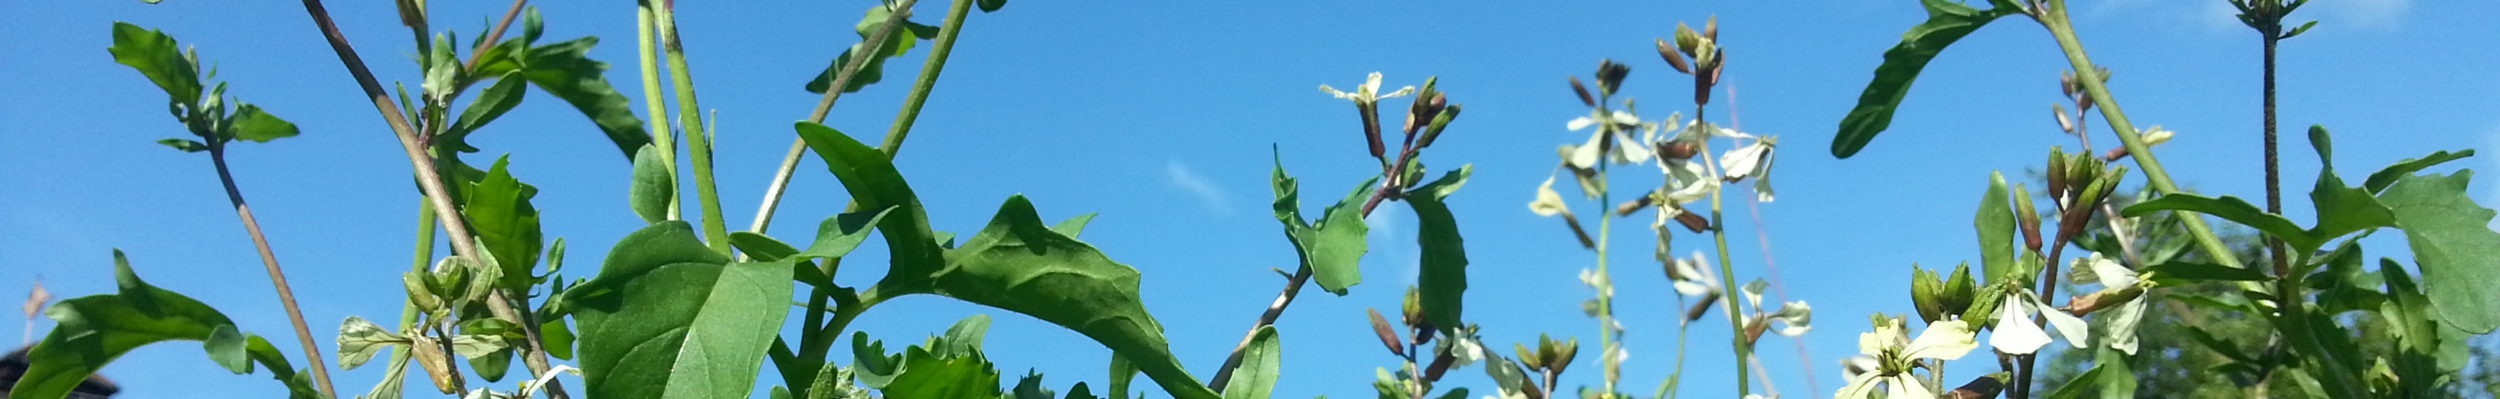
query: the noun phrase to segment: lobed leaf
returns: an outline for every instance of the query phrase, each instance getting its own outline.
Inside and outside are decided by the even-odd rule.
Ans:
[[[588,52],[599,40],[593,36],[539,47],[528,50],[523,72],[528,81],[539,88],[568,102],[590,119],[624,155],[631,157],[641,147],[651,142],[642,120],[633,114],[631,101],[615,90],[605,77],[606,64],[588,58]]]
[[[463,191],[462,214],[467,218],[480,246],[485,247],[502,271],[498,286],[508,289],[523,290],[534,283],[531,271],[542,250],[542,235],[538,212],[530,203],[538,189],[513,178],[508,169],[509,156],[497,160],[481,179]]]
[[[2434,174],[2413,176],[2396,180],[2379,198],[2393,213],[2396,225],[2403,230],[2420,267],[2425,290],[2432,308],[2437,310],[2441,322],[2475,334],[2489,333],[2500,326],[2500,302],[2489,298],[2487,287],[2500,286],[2500,233],[2488,228],[2496,212],[2472,202],[2467,190],[2473,172],[2466,170],[2443,176]]]
[[[1367,250],[1367,226],[1359,209],[1378,178],[1367,180],[1346,198],[1327,208],[1318,223],[1307,223],[1300,217],[1297,181],[1286,174],[1279,160],[1272,177],[1276,199],[1274,203],[1275,215],[1284,225],[1285,234],[1296,249],[1302,267],[1310,269],[1322,289],[1340,296],[1347,294],[1347,289],[1361,282],[1359,260]]]
[[[2455,152],[2441,151],[2430,154],[2420,158],[2410,158],[2389,166],[2371,174],[2365,181],[2364,187],[2374,194],[2381,193],[2398,180],[2411,175],[2415,172],[2440,164],[2473,156],[2476,151],[2468,149]]]

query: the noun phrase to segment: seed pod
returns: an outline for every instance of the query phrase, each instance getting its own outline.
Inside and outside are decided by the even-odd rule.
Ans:
[[[1672,160],[1686,160],[1698,155],[1699,148],[1699,144],[1689,141],[1662,141],[1656,145],[1655,152],[1665,158]]]
[[[1382,344],[1392,353],[1401,357],[1406,356],[1404,346],[1392,328],[1376,309],[1367,309],[1371,324]]]
[[[1712,310],[1715,303],[1721,297],[1721,293],[1717,292],[1712,292],[1705,295],[1693,305],[1684,312],[1683,317],[1683,323],[1688,323],[1699,320],[1705,316]]]
[[[1693,233],[1700,233],[1711,229],[1711,221],[1705,217],[1692,212],[1681,212],[1675,218],[1676,221]]]
[[[1360,115],[1368,145],[1369,154],[1377,159],[1385,159],[1385,145],[1381,137],[1376,105],[1357,102],[1356,107]]]
[[[1757,315],[1748,319],[1745,331],[1747,335],[1747,341],[1748,345],[1757,342],[1766,331],[1769,323],[1766,317],[1762,315]]]
[[[1595,107],[1597,102],[1581,81],[1575,76],[1570,78],[1570,83],[1573,89],[1579,98],[1586,106]]]
[[[1416,139],[1416,148],[1423,148],[1431,146],[1448,125],[1460,114],[1462,106],[1457,105],[1448,105],[1436,113],[1432,120]]]
[[[413,334],[410,346],[413,360],[420,364],[431,380],[441,393],[450,394],[459,394],[464,384],[462,376],[452,366],[439,341],[420,335]]]

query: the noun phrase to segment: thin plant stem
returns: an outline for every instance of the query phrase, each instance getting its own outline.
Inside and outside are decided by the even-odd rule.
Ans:
[[[1600,356],[1603,385],[1602,393],[1611,395],[1617,392],[1620,365],[1616,357],[1620,337],[1615,336],[1611,297],[1612,283],[1607,256],[1613,212],[1597,212],[1599,228],[1595,249],[1596,253],[1597,294],[1596,299],[1598,304],[1596,313],[1600,326],[1601,351]],[[1610,192],[1601,191],[1598,203],[1601,207],[1610,203]],[[1607,168],[1602,160],[1598,167],[1598,178],[1603,181]]]
[[[667,5],[647,8],[653,10],[658,34],[676,99],[680,128],[685,131],[696,191],[703,218],[702,227],[707,245],[715,251],[724,254],[731,254],[726,226],[720,206],[713,173],[712,136],[707,132],[684,51],[682,39],[675,23],[673,10]]]
[[[497,43],[511,24],[520,13],[525,10],[528,0],[515,0],[499,21],[475,47],[470,58],[466,63],[466,68],[475,69],[485,53]]]
[[[2263,165],[2268,213],[2282,214],[2281,193],[2277,147],[2278,145],[2276,79],[2277,46],[2281,38],[2279,20],[2282,16],[2278,13],[2264,18],[2273,18],[2272,29],[2261,29],[2263,53],[2262,95],[2263,141]],[[2280,238],[2269,238],[2267,241],[2276,275],[2291,274],[2288,262],[2287,248]],[[2277,0],[2259,0],[2271,4]]]
[[[1723,205],[1723,189],[1711,191],[1711,232],[1715,243],[1723,289],[1739,289],[1735,282],[1732,262],[1724,228]],[[1740,364],[1749,359],[1752,352],[1744,326],[1742,311],[1737,297],[1731,295],[1724,298],[1724,309],[1730,323],[1732,334],[1732,348]],[[1699,158],[1703,160],[1707,176],[1723,176],[1720,167],[1710,155],[1709,140],[1700,140]],[[1751,392],[1747,373],[1740,371],[1736,373],[1738,396],[1741,397]],[[1706,106],[1697,105],[1693,120],[1704,120]]]
[[[475,238],[449,197],[442,179],[414,129],[385,91],[330,16],[320,0],[301,0],[308,15],[335,53],[400,142],[415,174],[420,188],[434,208],[456,255],[477,260]],[[505,299],[505,290],[493,290],[487,303],[490,311],[499,318],[519,325],[525,337],[524,364],[536,375],[544,375],[549,368],[539,337],[538,325],[527,322]],[[559,381],[551,380],[544,390],[550,399],[568,398]]]
[[[648,1],[641,1],[637,10],[637,29],[638,59],[646,109],[651,118],[649,125],[654,146],[660,150],[658,155],[664,171],[670,178],[671,194],[667,201],[666,220],[681,220],[681,206],[676,188],[677,168],[675,135],[666,119],[667,109],[659,78],[658,53],[655,42],[654,26],[652,6]]]
[[[320,347],[311,333],[284,273],[257,221],[239,190],[225,160],[225,143],[213,139],[209,144],[209,154],[223,187],[243,226],[252,240],[280,300],[298,337],[318,386],[323,394],[336,397]]]
[[[1674,371],[1661,384],[1653,398],[1674,399],[1680,394],[1680,381],[1684,371],[1690,322],[1683,320],[1679,313],[1679,323],[1677,333],[1677,346],[1674,367]],[[1678,296],[1679,309],[1684,309],[1687,304]]]
[[[2037,19],[2052,35],[2075,71],[2075,80],[2086,92],[2104,117],[2110,129],[2121,141],[2131,156],[2135,158],[2150,186],[2156,191],[2164,195],[2182,192],[2167,173],[2139,132],[2132,124],[2099,76],[2083,48],[2068,18],[2064,0],[2049,0],[2047,11]],[[2180,218],[2199,249],[2216,262],[2226,266],[2241,266],[2240,261],[2200,217]]]
[[[811,113],[807,121],[821,124],[850,83],[869,61],[877,57],[866,55],[882,53],[884,45],[901,27],[911,8],[918,0],[902,0],[895,5],[890,17],[862,42],[863,53],[857,54],[841,67],[822,96],[816,108]],[[787,186],[807,148],[804,139],[794,139],[770,183],[748,231],[761,234],[769,226]],[[881,147],[890,160],[899,152],[899,145]]]
[[[1784,280],[1778,270],[1769,235],[1768,224],[1763,221],[1760,196],[1747,197],[1749,213],[1766,274],[1777,300],[1784,304],[1790,300],[1785,288]],[[1790,339],[1798,355],[1799,366],[1802,370],[1810,392],[1821,392],[1807,347],[1806,339]],[[1727,98],[1725,102],[1728,106],[1731,129],[1743,131],[1735,87],[1734,78],[1728,78],[1722,82],[1726,87]],[[1771,388],[1767,375],[1763,378],[1766,383],[1766,390]]]

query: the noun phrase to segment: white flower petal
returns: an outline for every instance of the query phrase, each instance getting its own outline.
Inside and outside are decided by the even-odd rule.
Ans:
[[[2040,307],[2040,313],[2057,332],[2070,344],[2077,348],[2090,348],[2090,326],[2084,321],[2063,311],[2048,307],[2044,304],[2034,304]]]
[[[1887,398],[1934,398],[1938,396],[1930,390],[1917,378],[1907,375],[1894,375],[1886,378],[1886,384],[1889,388]]]
[[[1868,372],[1848,377],[1848,384],[1839,390],[1835,395],[1835,399],[1863,399],[1872,398],[1877,390],[1882,375],[1872,372]]]
[[[1595,124],[1596,120],[1584,116],[1569,121],[1566,126],[1568,130],[1576,131],[1584,129]]]
[[[2137,281],[2138,274],[2133,270],[2118,262],[2095,255],[2090,258],[2096,261],[2090,264],[2090,269],[2105,288],[2115,289],[2135,285]]]
[[[1540,216],[1553,216],[1568,212],[1567,206],[1563,201],[1559,193],[1552,189],[1555,179],[1550,177],[1538,188],[1537,199],[1529,205],[1531,211]]]
[[[1756,279],[1739,288],[1741,292],[1747,301],[1749,305],[1757,309],[1761,308],[1762,292],[1769,286],[1766,281],[1760,279]]]
[[[1959,320],[1949,320],[1930,324],[1928,329],[1903,349],[1903,358],[1914,359],[1931,358],[1945,360],[1953,360],[1958,359],[1978,346],[1975,335],[1966,322]]]
[[[2008,295],[2004,304],[1999,307],[1996,324],[1990,338],[1990,345],[2000,352],[2012,354],[2031,354],[2051,342],[2051,338],[2030,320],[2030,308],[2012,295]]]
[[[1608,112],[1608,119],[1618,125],[1636,125],[1640,123],[1638,117],[1634,114],[1630,112],[1618,111]]]
[[[1754,181],[1754,191],[1757,197],[1757,201],[1766,203],[1774,201],[1774,192],[1768,176],[1765,175],[1758,178]]]
[[[1631,164],[1648,162],[1653,156],[1652,151],[1646,143],[1634,139],[1627,134],[1619,132],[1614,135],[1617,141],[1614,147],[1615,155],[1619,164]]]
[[[1392,98],[1405,96],[1413,93],[1417,90],[1412,86],[1405,86],[1398,90],[1388,94],[1375,97],[1375,100]]]
[[[2102,328],[2102,342],[2112,348],[2130,355],[2135,354],[2139,343],[2136,331],[2147,305],[2147,298],[2140,296],[2114,309],[2104,316]]]
[[[1580,169],[1594,169],[1601,160],[1603,146],[1601,141],[1604,137],[1603,133],[1591,135],[1588,141],[1582,145],[1573,148],[1566,160],[1572,167]]]
[[[1786,303],[1777,311],[1770,315],[1771,319],[1783,323],[1784,327],[1773,332],[1784,336],[1793,337],[1801,336],[1810,330],[1812,313],[1810,305],[1802,301],[1794,301]]]

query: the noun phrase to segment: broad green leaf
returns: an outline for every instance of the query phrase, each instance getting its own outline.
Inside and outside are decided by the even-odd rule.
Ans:
[[[1988,190],[1984,192],[1974,217],[1974,225],[1982,258],[1983,271],[1988,283],[1994,284],[2012,278],[2014,259],[2014,235],[2016,231],[2016,222],[2009,203],[2009,194],[2005,179],[2001,173],[1991,172]]]
[[[207,144],[195,140],[176,138],[159,139],[157,143],[185,152],[190,153],[202,152],[207,150]]]
[[[617,92],[604,76],[607,64],[587,58],[588,51],[598,42],[595,37],[585,38],[542,46],[529,50],[524,72],[529,82],[543,90],[568,102],[588,117],[624,155],[632,157],[638,149],[651,141],[641,119],[634,115],[631,101]]]
[[[444,135],[456,137],[463,137],[517,107],[524,98],[527,81],[525,75],[520,71],[513,71],[500,76],[495,83],[479,93],[478,97],[463,110]]]
[[[2476,151],[2469,149],[2455,152],[2441,151],[2430,154],[2420,158],[2407,159],[2373,173],[2366,179],[2364,187],[2374,194],[2382,192],[2398,180],[2411,175],[2415,172],[2443,163],[2473,156]]]
[[[1098,214],[1089,213],[1070,218],[1052,226],[1051,229],[1063,235],[1071,237],[1078,237],[1083,230]]]
[[[2385,293],[2388,299],[2376,311],[2387,320],[2388,333],[2395,338],[2395,347],[2404,354],[2392,357],[2393,369],[2407,394],[2413,397],[2436,397],[2436,381],[2444,376],[2459,370],[2465,365],[2460,357],[2452,369],[2441,354],[2443,348],[2452,346],[2441,333],[2447,327],[2436,322],[2427,298],[2404,270],[2402,265],[2391,259],[2382,258],[2379,270],[2385,277]]]
[[[675,180],[659,149],[655,146],[645,144],[634,155],[631,182],[628,198],[631,210],[647,223],[657,223],[668,220],[667,212],[670,204],[676,202],[677,197]]]
[[[886,207],[873,212],[866,211],[845,213],[828,218],[820,224],[819,233],[814,243],[804,251],[795,255],[802,258],[839,258],[845,256],[864,242],[872,229],[893,213],[894,207]]]
[[[2138,382],[2134,374],[2129,368],[2126,355],[2115,349],[2106,347],[2096,348],[2095,368],[2109,368],[2108,372],[2102,373],[2099,378],[2091,382],[2099,385],[2100,397],[2104,399],[2130,399],[2136,397]],[[2087,380],[2077,379],[2075,383],[2081,383]]]
[[[2333,168],[2331,139],[2324,127],[2312,126],[2309,131],[2312,144],[2320,158],[2321,170],[2310,195],[2319,222],[2308,231],[2319,243],[2349,234],[2371,229],[2394,226],[2393,214],[2374,197],[2372,192],[2359,187],[2348,187]],[[2312,248],[2293,247],[2305,253],[2316,249]]]
[[[510,348],[492,351],[482,356],[467,358],[473,372],[487,382],[499,382],[510,370],[511,361],[514,355]]]
[[[1990,22],[2004,16],[2021,14],[2022,10],[1999,5],[1987,10],[1979,10],[1951,0],[1922,0],[1930,18],[1904,33],[1901,42],[1884,53],[1885,61],[1875,70],[1875,75],[1861,95],[1856,106],[1843,119],[1832,145],[1832,154],[1846,159],[1861,150],[1878,134],[1888,128],[1897,109],[1923,68],[1948,46]]]
[[[793,260],[769,262],[742,262],[730,264],[719,272],[719,276],[685,334],[685,341],[669,371],[665,398],[747,398],[761,369],[764,352],[778,334],[788,313],[787,304],[793,293],[791,278]]]
[[[26,354],[29,363],[8,393],[10,399],[57,399],[67,397],[78,384],[118,357],[141,346],[173,340],[203,341],[210,359],[238,375],[251,372],[251,364],[236,362],[243,357],[265,366],[300,399],[313,392],[308,380],[301,379],[278,351],[265,340],[236,331],[231,320],[218,311],[195,299],[145,283],[131,270],[123,253],[114,251],[119,293],[68,299],[48,308],[44,315],[57,321],[57,326]]]
[[[2120,212],[2127,217],[2139,217],[2158,211],[2189,211],[2207,214],[2254,228],[2264,233],[2281,239],[2294,248],[2304,248],[2315,250],[2321,246],[2323,239],[2314,237],[2308,232],[2284,217],[2267,213],[2260,208],[2241,199],[2227,196],[2216,198],[2181,193],[2166,195],[2126,207]]]
[[[2451,326],[2476,334],[2488,333],[2500,326],[2500,301],[2491,300],[2488,289],[2500,285],[2500,232],[2495,232],[2488,227],[2496,212],[2474,203],[2466,191],[2473,172],[2465,170],[2444,176],[2434,174],[2418,175],[2400,179],[2381,194],[2380,200],[2393,211],[2397,226],[2403,230],[2419,265],[2423,282],[2432,307],[2438,311],[2439,319]]]
[[[1113,261],[1092,246],[1050,229],[1026,198],[1011,196],[988,226],[945,255],[947,266],[934,279],[934,293],[975,303],[1029,315],[1075,331],[1105,345],[1134,364],[1178,398],[1212,399],[1217,395],[1185,371],[1169,350],[1161,326],[1146,310],[1139,295],[1139,275],[1135,269]],[[878,288],[891,287],[882,281]]]
[[[999,376],[986,359],[976,353],[972,356],[942,357],[917,347],[907,349],[901,371],[882,391],[887,398],[942,399],[996,399],[1000,397]]]
[[[192,59],[186,55],[174,39],[160,31],[150,30],[125,22],[115,22],[113,32],[114,45],[107,49],[117,62],[135,69],[168,94],[173,102],[187,105],[198,104],[203,87],[199,80],[198,68]]]
[[[690,329],[707,303],[699,298],[708,298],[729,259],[704,245],[690,225],[680,220],[650,225],[623,238],[607,256],[597,276],[565,293],[580,332],[577,357],[584,374],[586,397],[613,398],[660,398]],[[784,309],[789,296],[779,297],[773,308]]]
[[[2143,270],[2149,279],[2163,286],[2181,285],[2207,281],[2269,281],[2271,277],[2255,269],[2175,260],[2171,262],[2151,266]]]
[[[1273,172],[1273,187],[1276,194],[1274,205],[1276,217],[1284,226],[1285,234],[1296,249],[1302,267],[1310,269],[1322,289],[1341,296],[1347,294],[1348,288],[1361,282],[1359,260],[1368,251],[1366,239],[1368,228],[1359,209],[1369,194],[1377,178],[1366,181],[1345,199],[1327,208],[1318,223],[1306,223],[1300,215],[1297,180],[1287,175],[1279,160]]]
[[[889,271],[880,285],[891,283],[909,286],[925,285],[928,278],[939,269],[944,260],[942,250],[933,239],[926,213],[916,196],[885,153],[861,143],[838,131],[820,124],[801,121],[794,126],[807,145],[825,161],[829,170],[842,182],[858,209],[892,209],[892,214],[877,220],[877,229],[887,242],[891,258]]]
[[[484,177],[464,192],[463,213],[482,246],[495,257],[494,261],[501,269],[500,287],[523,291],[533,283],[532,270],[542,249],[542,235],[538,211],[529,203],[538,190],[534,187],[520,182],[510,175],[507,156],[497,160]]]
[[[545,350],[549,356],[565,360],[572,360],[576,342],[578,338],[572,331],[569,325],[562,318],[541,316],[547,322],[541,323],[540,332],[541,349]],[[556,294],[561,296],[561,291]]]
[[[293,124],[270,114],[255,105],[243,104],[229,117],[232,139],[248,140],[256,142],[266,142],[276,139],[296,136],[299,132],[297,127]]]
[[[1261,326],[1253,335],[1249,345],[1245,350],[1243,359],[1234,381],[1228,385],[1223,393],[1223,399],[1269,399],[1279,376],[1281,364],[1281,353],[1279,339],[1273,326]]]
[[[1468,260],[1465,253],[1464,242],[1453,215],[1446,202],[1448,197],[1466,183],[1472,172],[1472,164],[1448,173],[1438,180],[1416,187],[1403,200],[1417,213],[1418,241],[1421,250],[1418,288],[1424,314],[1433,326],[1463,326],[1463,297],[1468,286],[1467,273]]]

